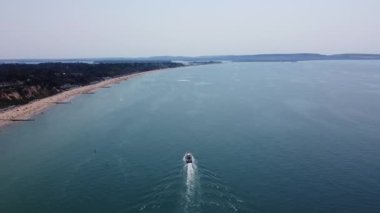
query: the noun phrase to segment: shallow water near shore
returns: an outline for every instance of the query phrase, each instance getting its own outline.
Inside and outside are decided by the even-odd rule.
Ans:
[[[294,63],[235,63],[179,68],[154,72],[140,76],[105,89],[98,90],[95,94],[76,97],[71,104],[55,106],[36,118],[34,122],[19,123],[0,130],[0,212],[8,213],[59,212],[329,212],[380,212],[380,61],[315,61]],[[195,157],[194,163],[185,165],[183,156],[189,150]]]

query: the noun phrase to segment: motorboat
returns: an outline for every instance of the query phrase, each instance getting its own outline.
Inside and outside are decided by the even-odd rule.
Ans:
[[[184,158],[186,163],[189,164],[187,163],[192,163],[193,161],[193,157],[191,153],[188,152],[186,153]]]

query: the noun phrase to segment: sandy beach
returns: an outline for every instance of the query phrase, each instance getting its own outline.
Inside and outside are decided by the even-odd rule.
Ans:
[[[108,87],[113,84],[118,83],[143,74],[147,72],[143,72],[109,79],[93,84],[85,86],[74,88],[57,94],[52,96],[37,100],[31,102],[27,104],[14,107],[4,111],[0,112],[0,128],[10,124],[23,120],[29,120],[36,115],[57,104],[62,103],[69,102],[72,98],[82,94],[90,94],[94,92],[100,88]],[[148,71],[149,72],[153,71]]]

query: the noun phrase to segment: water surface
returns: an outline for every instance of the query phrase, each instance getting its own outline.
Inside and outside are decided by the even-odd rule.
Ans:
[[[37,117],[35,122],[22,123],[0,130],[0,212],[8,213],[41,212],[292,212],[380,212],[380,61],[317,61],[296,63],[236,63],[179,68],[151,73],[102,90],[93,95],[84,95],[75,99],[72,104],[54,107]],[[186,151],[191,151],[197,160],[191,165],[184,165],[183,156]]]

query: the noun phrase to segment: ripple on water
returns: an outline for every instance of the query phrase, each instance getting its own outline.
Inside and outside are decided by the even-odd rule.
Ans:
[[[136,204],[127,210],[137,212],[164,212],[168,209],[173,209],[173,212],[248,212],[248,208],[245,206],[245,202],[237,196],[233,194],[228,186],[223,182],[221,178],[210,169],[202,166],[198,165],[195,158],[193,163],[179,165],[167,171],[163,177],[151,186],[149,190],[141,194]]]

